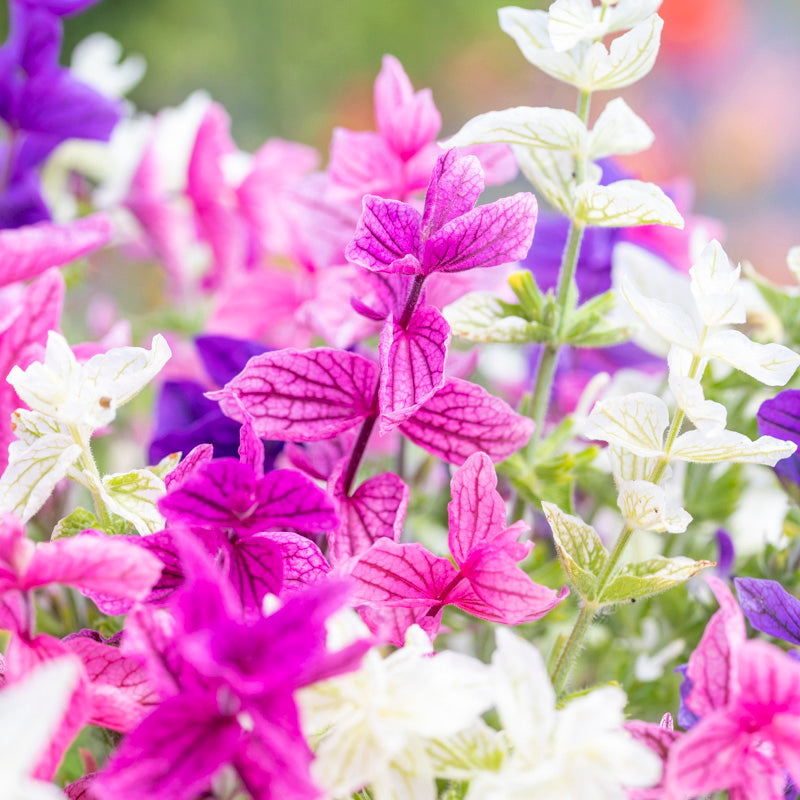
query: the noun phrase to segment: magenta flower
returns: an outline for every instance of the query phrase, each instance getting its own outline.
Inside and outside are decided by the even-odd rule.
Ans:
[[[332,499],[309,478],[292,470],[274,470],[264,475],[264,447],[249,422],[241,427],[240,460],[229,458],[196,461],[189,471],[184,471],[179,482],[170,486],[167,494],[158,504],[170,527],[184,527],[192,531],[221,561],[224,571],[237,589],[240,601],[249,611],[257,613],[266,594],[280,594],[287,584],[290,592],[296,583],[312,582],[328,572],[330,567],[315,543],[299,533],[314,535],[332,530],[338,523]],[[161,559],[172,567],[157,588],[162,599],[167,589],[178,584],[180,575],[169,530],[157,535]]]
[[[496,489],[496,477],[491,460],[481,452],[469,458],[451,480],[452,499],[448,507],[450,549],[455,565],[448,558],[438,557],[418,543],[400,544],[388,537],[380,538],[357,559],[349,573],[356,580],[355,599],[369,606],[413,609],[409,624],[424,617],[433,619],[437,624],[425,628],[435,634],[443,607],[451,603],[476,616],[505,624],[516,624],[539,619],[561,601],[569,593],[565,586],[560,593],[534,583],[517,565],[531,551],[532,543],[521,543],[517,540],[527,526],[520,521],[507,528],[505,504]]]
[[[325,620],[346,598],[343,584],[325,583],[299,594],[270,616],[247,623],[240,622],[241,610],[206,556],[184,541],[181,549],[188,581],[174,598],[172,615],[143,606],[130,617],[129,652],[144,658],[164,700],[126,739],[91,786],[91,793],[99,800],[191,800],[208,789],[215,774],[226,764],[233,765],[246,791],[256,800],[316,798],[319,793],[307,772],[313,756],[301,733],[293,692],[300,687],[354,668],[369,644],[363,641],[333,654],[326,649]]]
[[[524,257],[530,246],[537,214],[536,198],[530,193],[521,193],[475,208],[475,204],[484,187],[483,171],[477,158],[473,156],[460,157],[454,148],[439,156],[430,179],[423,214],[408,204],[371,195],[364,197],[362,215],[352,241],[344,253],[349,260],[371,270],[428,276],[434,272],[453,272],[508,263]]]
[[[431,176],[423,215],[407,204],[371,196],[364,199],[364,211],[347,253],[352,262],[392,277],[373,286],[379,308],[360,304],[374,319],[387,316],[381,336],[378,366],[358,354],[322,348],[308,351],[285,350],[253,358],[242,373],[210,397],[219,400],[224,413],[240,421],[249,413],[259,437],[290,441],[313,441],[332,437],[361,424],[353,462],[356,466],[378,417],[382,435],[397,425],[406,436],[436,455],[459,465],[474,452],[484,451],[495,461],[508,456],[528,440],[532,425],[477,386],[455,379],[446,381],[444,371],[450,328],[436,308],[420,304],[424,282],[430,274],[497,265],[522,257],[529,247],[536,218],[536,202],[532,195],[522,194],[473,209],[483,186],[482,170],[475,157],[459,157],[453,149],[441,155]],[[356,469],[350,465],[344,473],[343,492],[349,494]],[[395,281],[405,273],[414,274],[413,282]]]
[[[116,648],[98,645],[103,650],[90,653],[85,643],[69,644],[48,635],[35,633],[35,605],[32,598],[33,590],[52,584],[71,586],[93,598],[103,612],[110,603],[143,599],[158,578],[162,566],[154,556],[129,541],[88,532],[71,538],[36,544],[27,538],[23,527],[15,517],[6,514],[0,526],[0,627],[13,633],[6,652],[9,680],[19,680],[39,663],[74,653],[84,662],[80,680],[57,732],[37,768],[36,775],[47,780],[52,777],[64,752],[80,729],[89,721],[125,731],[143,715],[141,705],[149,695],[149,688],[136,672],[136,665],[123,660]]]
[[[441,116],[435,105],[429,88],[416,92],[401,64],[394,56],[386,55],[374,86],[374,101],[377,132],[365,131],[356,132],[341,128],[334,129],[328,172],[330,176],[330,197],[338,199],[359,199],[366,193],[406,200],[426,187],[431,169],[440,152],[434,141],[441,127]],[[516,161],[506,145],[482,145],[476,147],[464,148],[464,152],[478,154],[494,185],[511,181],[517,173]]]
[[[689,661],[687,674],[691,687],[686,697],[686,705],[700,719],[688,733],[678,739],[670,749],[664,783],[669,797],[686,798],[728,789],[732,798],[782,798],[788,773],[796,785],[800,780],[800,665],[781,650],[765,642],[745,640],[744,618],[727,586],[711,576],[708,580],[720,603],[720,610],[712,617],[698,646]]]

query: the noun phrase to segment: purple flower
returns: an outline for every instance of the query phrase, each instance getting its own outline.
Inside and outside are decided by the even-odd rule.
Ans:
[[[743,613],[754,628],[791,644],[800,646],[800,601],[791,595],[776,581],[752,578],[736,578],[734,581]]]
[[[763,402],[757,413],[758,428],[761,435],[770,435],[777,438],[793,442],[800,445],[800,389],[788,389],[778,393],[775,397]],[[800,486],[800,455],[796,450],[795,454],[778,462],[774,467],[775,471],[784,481],[784,485],[789,482]]]
[[[10,5],[10,34],[0,51],[0,117],[8,127],[8,136],[2,152],[3,164],[0,209],[0,222],[10,228],[38,221],[49,217],[39,192],[38,177],[34,171],[61,141],[72,138],[107,141],[121,114],[121,106],[73,77],[70,71],[58,64],[63,29],[60,16],[76,12],[88,5],[87,0],[11,0]]]
[[[174,380],[163,383],[156,406],[156,428],[149,452],[150,463],[156,463],[173,451],[186,454],[200,444],[213,444],[215,457],[236,457],[238,453],[241,424],[224,415],[216,402],[205,397],[208,386],[192,380]],[[265,352],[266,347],[256,342],[223,336],[200,336],[195,339],[195,345],[206,372],[213,383],[221,387],[242,370],[250,358]],[[281,443],[272,442],[266,447],[264,469],[271,469],[281,448]]]

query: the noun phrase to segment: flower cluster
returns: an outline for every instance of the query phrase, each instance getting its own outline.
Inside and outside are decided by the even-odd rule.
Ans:
[[[618,159],[649,149],[656,135],[620,96],[591,115],[593,93],[620,90],[645,77],[655,63],[663,24],[657,0],[554,0],[547,10],[500,9],[500,25],[533,66],[577,91],[577,110],[521,106],[482,114],[442,141],[443,120],[429,89],[416,91],[397,58],[385,56],[374,86],[375,131],[334,130],[327,167],[307,145],[272,138],[250,154],[235,145],[225,109],[202,92],[150,117],[120,98],[143,74],[143,63],[103,37],[79,45],[69,68],[59,63],[63,19],[98,0],[10,0],[10,33],[0,52],[0,173],[0,644],[0,796],[75,800],[524,800],[690,800],[726,790],[731,800],[792,798],[800,785],[800,547],[799,293],[730,262],[718,223],[692,215],[685,185],[642,182]],[[86,258],[140,275],[145,260],[162,272],[165,299],[157,309],[127,321],[94,281],[101,270],[63,267]],[[511,182],[519,169],[534,189],[484,200],[484,187]],[[793,249],[788,264],[800,277],[800,250]]]

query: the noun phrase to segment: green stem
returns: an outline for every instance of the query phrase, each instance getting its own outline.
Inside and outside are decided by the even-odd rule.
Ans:
[[[86,482],[81,481],[91,494],[99,522],[105,530],[111,527],[111,516],[103,501],[99,488],[102,484],[102,479],[91,451],[89,443],[75,426],[70,425],[69,428],[75,442],[79,444],[82,450],[79,463],[86,477]]]
[[[606,587],[615,570],[628,543],[635,529],[626,525],[623,529],[616,541],[598,578],[598,595],[602,595],[602,592]]]
[[[572,665],[585,635],[597,610],[595,605],[587,603],[581,607],[578,617],[567,641],[557,660],[551,679],[557,698],[561,695]]]
[[[581,610],[568,640],[558,658],[553,675],[553,685],[556,686],[556,678],[560,681],[556,693],[561,692],[581,642],[591,621],[585,619],[586,605]],[[627,525],[620,534],[598,578],[596,596],[601,597],[603,591],[614,574],[623,553],[635,529]],[[685,416],[684,410],[678,408],[672,420],[666,436],[663,455],[655,465],[648,479],[652,483],[659,483],[669,463],[669,455],[682,426]],[[700,363],[700,356],[695,356],[689,369],[689,377],[696,379]],[[707,332],[706,328],[701,338],[701,348]]]
[[[560,341],[561,331],[567,303],[577,266],[584,229],[583,225],[571,219],[568,236],[559,271],[556,299],[557,303],[558,323],[554,340],[545,344],[537,369],[531,407],[531,416],[535,423],[535,430],[528,448],[529,456],[533,453],[541,437],[544,420],[549,406],[558,358],[561,347]],[[591,98],[591,92],[580,91],[576,113],[585,125],[588,121]],[[586,165],[586,157],[578,156],[575,160],[575,174],[578,184],[585,179]]]

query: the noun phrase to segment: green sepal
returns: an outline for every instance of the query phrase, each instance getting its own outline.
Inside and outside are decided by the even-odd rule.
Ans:
[[[610,290],[593,298],[567,315],[564,320],[561,342],[576,347],[605,347],[617,344],[629,338],[627,329],[613,326],[608,323],[606,316],[613,309],[615,302],[614,292]]]
[[[58,521],[55,526],[50,539],[69,538],[78,534],[87,529],[102,530],[102,527],[93,513],[81,507],[78,507],[65,517]]]
[[[745,269],[746,276],[755,284],[763,298],[779,319],[790,344],[795,345],[800,344],[800,295],[791,293],[785,289],[769,281],[752,269]]]
[[[177,466],[181,459],[182,453],[178,451],[169,454],[160,460],[158,464],[145,468],[160,478],[163,479]]]
[[[537,508],[543,501],[552,502],[569,512],[573,511],[573,491],[575,482],[589,470],[596,458],[599,447],[593,445],[576,452],[563,452],[564,447],[574,435],[574,423],[569,415],[544,439],[537,444],[532,461],[526,461],[526,451],[522,450],[497,466],[498,471],[509,479],[521,498]]]
[[[703,570],[715,565],[713,561],[696,561],[683,557],[668,558],[664,557],[656,557],[644,561],[630,564],[623,567],[609,583],[603,591],[599,599],[600,604],[606,606],[637,600],[657,594],[683,583]]]

